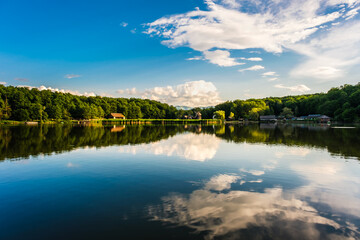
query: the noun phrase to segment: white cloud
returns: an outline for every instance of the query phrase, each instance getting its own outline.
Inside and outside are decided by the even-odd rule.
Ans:
[[[266,72],[261,75],[265,77],[273,76],[277,76],[276,72]]]
[[[139,92],[135,89],[137,88],[132,88],[130,89],[126,89],[126,93],[129,95],[135,95]]]
[[[278,80],[278,78],[274,77],[276,78],[269,78],[268,81],[270,82]]]
[[[190,61],[195,60],[204,60],[204,57],[202,56],[196,56],[194,57],[185,59]]]
[[[81,75],[73,74],[68,74],[63,77],[65,78],[72,79],[73,78],[77,78],[81,77]]]
[[[177,106],[198,107],[202,107],[213,106],[222,102],[216,87],[212,82],[207,82],[203,80],[197,81],[191,81],[181,84],[174,86],[156,87],[143,91],[139,91],[135,88],[121,89],[116,91],[117,93],[122,94],[133,95],[147,99],[158,101],[172,105]]]
[[[347,20],[354,18],[358,13],[360,9],[360,7],[359,7],[352,9],[348,12],[346,13],[344,17],[345,17],[346,21]]]
[[[240,5],[237,0],[221,0],[221,3],[225,5],[226,6],[230,7],[231,8],[239,8],[240,6]]]
[[[331,25],[346,22],[357,25],[354,16],[359,12],[359,1],[353,0],[305,0],[299,1],[277,0],[266,1],[250,0],[246,1],[226,0],[203,0],[208,8],[204,10],[197,9],[186,13],[164,17],[147,24],[146,33],[159,36],[165,39],[161,42],[170,47],[186,46],[203,53],[218,50],[229,53],[233,50],[251,49],[252,53],[258,49],[277,54],[281,53],[286,49],[294,51],[309,58],[309,60],[299,66],[292,71],[292,76],[320,78],[325,79],[342,77],[346,72],[346,67],[351,66],[359,62],[359,36],[360,30],[356,27],[349,27],[345,24]],[[220,63],[224,66],[234,66],[237,62],[228,54]],[[340,45],[331,44],[339,39],[343,40]],[[210,62],[219,65],[219,61],[206,58]],[[354,52],[348,51],[352,48],[356,48]],[[316,42],[310,42],[311,38]],[[352,22],[348,20],[352,18]]]
[[[218,90],[212,82],[207,82],[203,80],[197,81],[192,81],[182,84],[175,86],[157,87],[147,90],[142,93],[142,97],[166,103],[177,106],[200,107],[213,106],[217,104],[221,103],[221,101]]]
[[[93,92],[87,92],[81,93],[78,91],[60,89],[56,88],[42,86],[38,87],[27,86],[19,85],[16,87],[24,87],[29,89],[33,89],[34,88],[40,90],[38,91],[48,90],[53,92],[68,93],[75,95],[81,96],[94,97],[97,95]]]
[[[294,86],[285,86],[282,84],[278,84],[273,87],[284,89],[285,89],[289,90],[293,92],[303,92],[310,91],[311,89],[304,85],[303,84]]]
[[[128,25],[128,23],[127,22],[124,22],[120,23],[120,26],[123,27],[127,27]]]
[[[4,82],[0,82],[0,85],[6,85],[8,83]]]
[[[239,59],[243,60],[252,61],[263,61],[263,59],[259,57],[255,57],[247,58],[242,57]]]
[[[254,66],[247,68],[238,70],[239,72],[252,71],[256,71],[265,69],[266,68],[260,65],[254,65]]]
[[[228,67],[240,65],[241,65],[245,64],[243,63],[236,62],[236,59],[230,57],[230,52],[228,51],[220,50],[216,50],[214,51],[205,51],[203,52],[205,59],[210,60],[208,61],[212,63],[223,67]]]
[[[333,26],[332,30],[321,36],[305,44],[296,44],[290,47],[293,50],[307,57],[306,61],[291,71],[291,75],[297,77],[311,77],[325,80],[339,78],[345,76],[346,72],[350,67],[360,63],[360,22],[354,22],[334,27]]]
[[[120,94],[135,95],[136,95],[140,94],[135,87],[133,88],[129,88],[124,90],[122,89],[117,90],[116,92]]]
[[[309,0],[300,2],[296,1],[289,3],[287,7],[281,8],[277,5],[273,5],[273,9],[263,10],[266,2],[257,7],[257,13],[253,14],[227,8],[221,4],[217,4],[210,0],[207,0],[208,11],[197,10],[182,14],[161,18],[152,23],[148,24],[148,34],[156,34],[168,38],[168,39],[162,42],[170,47],[174,47],[186,45],[198,51],[206,51],[213,48],[232,49],[238,50],[252,48],[261,48],[269,52],[280,53],[283,51],[283,47],[290,43],[294,43],[304,39],[317,31],[316,27],[325,23],[330,22],[340,17],[339,13],[335,12],[318,16],[315,12],[319,10],[320,5],[317,1]]]

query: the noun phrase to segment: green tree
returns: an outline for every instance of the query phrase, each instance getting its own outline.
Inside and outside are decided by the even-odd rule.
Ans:
[[[289,108],[288,107],[284,107],[280,115],[285,117],[286,118],[290,118],[294,116],[294,115],[293,111]]]
[[[234,119],[235,116],[233,112],[230,112],[229,116],[227,117],[230,119]]]
[[[132,101],[129,105],[128,116],[129,119],[138,119],[142,118],[142,115],[140,107],[138,106],[133,102]]]
[[[219,111],[215,111],[213,114],[213,118],[223,120],[225,119],[225,111],[221,110],[217,110]]]

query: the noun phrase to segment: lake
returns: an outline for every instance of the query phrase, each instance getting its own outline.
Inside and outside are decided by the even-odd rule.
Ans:
[[[239,125],[194,125],[86,126],[54,125],[32,126],[0,126],[0,239],[10,240],[17,239],[239,239],[360,239],[360,128],[347,128],[316,125],[275,125],[267,124]]]

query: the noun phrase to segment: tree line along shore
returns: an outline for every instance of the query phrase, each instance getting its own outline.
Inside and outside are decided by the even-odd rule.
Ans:
[[[227,101],[212,107],[202,108],[194,108],[190,110],[183,110],[167,104],[152,100],[147,99],[129,98],[118,98],[95,96],[97,97],[89,97],[74,95],[67,93],[55,92],[48,90],[41,91],[35,88],[30,89],[25,87],[4,86],[0,84],[0,119],[2,123],[18,121],[36,121],[45,122],[76,121],[90,119],[104,119],[111,118],[111,113],[121,113],[125,116],[127,120],[135,119],[144,122],[146,118],[148,122],[161,120],[166,121],[184,121],[185,115],[186,118],[197,115],[201,113],[202,119],[213,119],[214,116],[221,119],[247,119],[253,121],[259,120],[260,116],[267,115],[305,116],[311,114],[321,114],[326,115],[339,122],[360,122],[360,83],[353,85],[346,85],[330,89],[327,93],[322,93],[280,97],[269,97],[261,99],[254,99]],[[191,121],[186,122],[196,122],[196,119],[186,119]]]

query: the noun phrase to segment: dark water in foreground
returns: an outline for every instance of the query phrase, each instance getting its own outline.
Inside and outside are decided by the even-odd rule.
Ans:
[[[360,239],[360,128],[333,128],[326,126],[275,126],[271,125],[229,126],[179,126],[75,127],[58,125],[37,127],[0,127],[0,239],[210,239]]]

